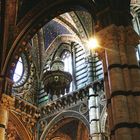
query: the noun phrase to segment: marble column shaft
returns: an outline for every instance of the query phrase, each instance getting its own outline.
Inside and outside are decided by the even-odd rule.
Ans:
[[[132,132],[133,140],[139,140],[140,138],[140,134],[139,136],[140,130],[140,67],[138,66],[138,62],[136,58],[136,51],[135,47],[138,45],[140,37],[135,33],[132,27],[127,27],[126,30],[126,36],[127,40],[126,45],[126,52],[129,69],[129,72],[131,88],[131,101],[129,98],[129,104],[128,104],[130,109],[131,119],[131,123],[135,123],[135,127],[133,127]]]
[[[133,61],[135,59],[133,55],[136,55],[134,51],[129,52],[126,48],[127,44],[125,43],[128,41],[127,32],[126,28],[122,26],[118,27],[114,25],[112,25],[108,27],[104,29],[97,34],[99,39],[101,39],[101,45],[104,50],[105,53],[103,61],[107,68],[107,79],[105,85],[105,89],[108,90],[108,86],[106,85],[109,85],[109,90],[107,94],[108,101],[108,113],[112,120],[112,121],[109,122],[113,122],[113,126],[110,126],[111,130],[110,131],[112,140],[120,140],[118,139],[125,140],[132,140],[133,138],[133,133],[132,128],[136,120],[135,116],[137,116],[135,109],[136,108],[135,103],[136,102],[132,102],[133,98],[131,94],[130,94],[132,86],[131,80],[134,79],[133,82],[137,88],[138,90],[139,84],[140,83],[137,83],[136,77],[134,78],[135,75],[139,75],[139,73],[135,74],[131,69],[131,73],[130,71],[130,63],[128,63],[128,53]],[[133,109],[134,109],[134,115],[133,117],[132,112],[129,111]],[[132,49],[133,47],[133,51],[135,46],[131,46]],[[140,138],[138,138],[134,140],[138,140]],[[110,97],[108,96],[109,94],[110,92]],[[136,70],[132,70],[135,71],[136,73]],[[134,122],[131,121],[133,120]]]
[[[90,87],[89,90],[89,100],[88,102],[89,106],[88,104],[89,108],[89,113],[90,129],[90,135],[92,140],[100,140],[101,138],[100,132],[99,119],[99,109],[98,100],[98,96],[94,91],[92,87]]]

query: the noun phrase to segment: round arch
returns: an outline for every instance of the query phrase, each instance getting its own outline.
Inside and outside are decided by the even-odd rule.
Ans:
[[[78,8],[83,10],[84,9],[88,11],[94,18],[95,16],[95,12],[92,11],[95,11],[94,4],[91,0],[65,0],[57,1],[53,3],[48,3],[44,0],[43,0],[26,15],[18,24],[16,28],[16,36],[14,41],[5,61],[5,64],[2,71],[3,74],[7,73],[8,75],[9,69],[8,64],[10,64],[12,59],[11,59],[12,57],[11,56],[15,55],[15,54],[21,47],[23,48],[27,43],[40,28],[52,19],[57,16],[66,12],[68,12],[74,10]],[[49,13],[49,15],[47,14],[45,13]],[[17,46],[22,46],[20,47]],[[32,20],[31,18],[32,16]]]
[[[32,138],[31,139],[31,134],[29,134],[29,133],[23,124],[15,114],[11,111],[9,113],[9,119],[15,124],[16,128],[21,136],[24,138],[26,138],[26,140],[31,140]]]
[[[62,119],[71,118],[76,119],[80,121],[84,124],[88,131],[89,131],[89,122],[88,121],[84,116],[77,112],[72,110],[66,110],[68,111],[64,111],[60,113],[49,122],[49,123],[45,128],[40,138],[40,140],[45,140],[45,139],[47,135],[54,125],[61,121]]]

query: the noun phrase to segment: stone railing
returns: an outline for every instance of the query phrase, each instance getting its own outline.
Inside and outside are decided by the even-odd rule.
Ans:
[[[33,105],[30,103],[20,98],[16,97],[15,98],[15,102],[13,112],[15,112],[18,116],[21,121],[26,124],[26,126],[32,134],[32,131],[35,126],[37,122],[40,117],[40,112],[38,108],[34,105]]]
[[[101,81],[96,81],[86,86],[84,86],[84,87],[73,92],[63,96],[55,100],[49,102],[44,105],[45,106],[40,107],[40,110],[41,116],[48,116],[53,115],[61,111],[63,110],[61,109],[67,109],[72,107],[77,104],[81,101],[84,101],[87,97],[88,99],[89,88],[92,87],[95,91],[95,92],[100,90],[102,89],[103,91],[103,80],[99,80]],[[98,96],[98,94],[95,95]]]
[[[48,116],[53,115],[61,111],[63,110],[61,109],[67,109],[72,107],[76,105],[80,102],[82,102],[86,100],[84,99],[88,99],[89,88],[92,87],[96,93],[96,91],[104,90],[103,89],[103,80],[99,80],[101,81],[96,81],[88,85],[83,87],[84,88],[79,89],[61,97],[56,99],[57,100],[50,101],[44,105],[40,107],[38,107],[20,98],[16,97],[15,98],[14,111],[18,113],[22,116],[24,120],[31,118],[31,120],[35,120],[39,118],[44,116]],[[95,95],[98,96],[98,93]],[[29,119],[28,121],[30,121]]]
[[[15,111],[28,116],[28,117],[37,118],[40,116],[39,111],[39,109],[34,105],[33,105],[30,103],[20,98],[16,97],[15,98],[15,106],[14,104]]]

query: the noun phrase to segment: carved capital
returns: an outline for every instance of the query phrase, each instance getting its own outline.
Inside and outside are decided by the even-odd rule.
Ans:
[[[14,97],[9,96],[5,94],[2,94],[2,97],[0,103],[0,107],[2,107],[6,109],[10,109],[14,107]]]

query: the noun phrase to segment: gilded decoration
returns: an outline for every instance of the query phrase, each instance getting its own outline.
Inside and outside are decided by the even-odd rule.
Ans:
[[[2,31],[1,29],[0,66],[0,140],[78,140],[89,140],[89,136],[91,139],[130,140],[140,140],[139,130],[140,126],[139,122],[140,116],[140,97],[139,99],[140,91],[140,71],[137,62],[140,62],[140,47],[139,42],[140,38],[138,34],[140,34],[140,0],[124,0],[126,1],[118,0],[114,1],[102,0],[60,0],[56,1],[48,0],[1,0],[0,5],[4,7],[0,9],[1,13]],[[24,73],[28,69],[26,75],[22,72],[22,77],[13,84],[14,77],[17,61],[23,52],[27,58],[27,65],[23,61]],[[86,42],[91,36],[95,36],[99,39],[100,47],[93,53],[99,53],[99,57],[103,60],[103,68],[97,55],[94,57],[92,52],[86,48]],[[63,62],[55,65],[52,61],[58,56],[63,58],[63,51],[69,51],[71,54],[71,59],[66,62],[72,66],[72,72],[66,72],[63,68]],[[90,51],[90,57],[89,61],[85,61],[89,54]],[[132,18],[135,23],[133,27],[128,25],[132,25]],[[133,9],[133,18],[131,15],[131,9]],[[70,84],[73,86],[71,91]],[[137,31],[134,30],[136,26]]]
[[[14,105],[14,97],[9,96],[5,94],[2,94],[2,100],[1,98],[0,106],[5,108],[8,109],[13,109]]]
[[[11,121],[8,121],[7,130],[7,134],[6,138],[7,136],[7,140],[22,140],[20,136],[21,136],[18,131],[15,124]]]

